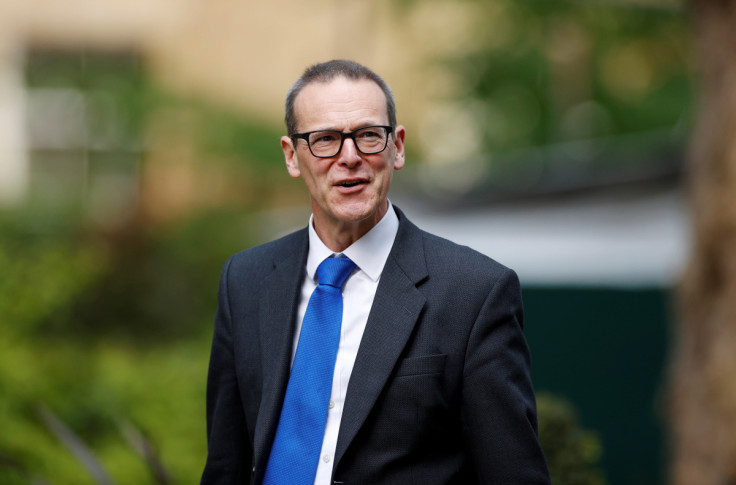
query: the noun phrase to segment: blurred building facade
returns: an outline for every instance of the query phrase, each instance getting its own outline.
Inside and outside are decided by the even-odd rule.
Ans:
[[[13,207],[32,197],[54,200],[77,196],[98,223],[124,218],[132,203],[144,196],[152,198],[150,205],[174,212],[185,210],[198,201],[193,189],[205,192],[192,168],[186,140],[165,140],[161,146],[146,133],[128,130],[118,111],[130,108],[115,106],[95,80],[101,76],[142,76],[178,95],[198,98],[249,114],[280,130],[283,98],[291,83],[308,64],[332,58],[349,57],[372,67],[385,76],[396,91],[402,121],[420,119],[423,112],[435,108],[425,102],[453,88],[448,77],[431,73],[429,58],[458,47],[458,40],[470,35],[462,28],[473,15],[472,8],[438,0],[430,7],[402,7],[400,2],[338,2],[331,0],[262,3],[215,0],[110,1],[103,4],[89,0],[55,1],[4,0],[0,5],[0,207]],[[77,69],[77,84],[54,84],[55,73]],[[442,29],[432,27],[433,18],[442,21]],[[156,189],[142,195],[151,185]]]

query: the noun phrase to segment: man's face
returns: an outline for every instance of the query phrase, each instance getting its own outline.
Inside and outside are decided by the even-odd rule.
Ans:
[[[331,158],[318,158],[312,155],[305,140],[282,137],[281,143],[289,173],[292,177],[302,177],[309,191],[317,230],[337,230],[362,227],[368,229],[377,223],[385,213],[388,207],[386,199],[392,178],[393,170],[402,168],[404,164],[404,140],[405,132],[403,126],[397,126],[388,139],[388,145],[384,151],[376,154],[364,155],[358,151],[352,139],[346,138],[340,152]],[[379,86],[368,80],[354,81],[339,77],[327,83],[312,83],[304,87],[295,100],[294,110],[297,122],[297,130],[301,133],[319,130],[334,130],[349,132],[363,127],[389,124],[385,97]]]

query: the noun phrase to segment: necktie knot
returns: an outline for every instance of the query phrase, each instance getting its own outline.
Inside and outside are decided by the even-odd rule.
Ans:
[[[348,277],[356,266],[356,264],[347,257],[335,258],[337,257],[331,257],[324,260],[317,269],[318,285],[327,285],[340,289]]]

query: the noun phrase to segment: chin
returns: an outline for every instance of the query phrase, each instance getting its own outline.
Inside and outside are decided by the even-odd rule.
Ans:
[[[361,204],[361,205],[338,208],[335,212],[337,218],[346,222],[358,222],[369,219],[379,212],[379,207],[372,205],[367,205]]]

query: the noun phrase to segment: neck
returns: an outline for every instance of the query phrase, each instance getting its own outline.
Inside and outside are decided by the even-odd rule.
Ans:
[[[314,213],[313,224],[316,233],[327,248],[336,253],[342,252],[363,236],[379,223],[388,210],[389,204],[387,199],[378,211],[365,219],[354,221],[329,220],[328,218],[319,217],[317,212]]]

